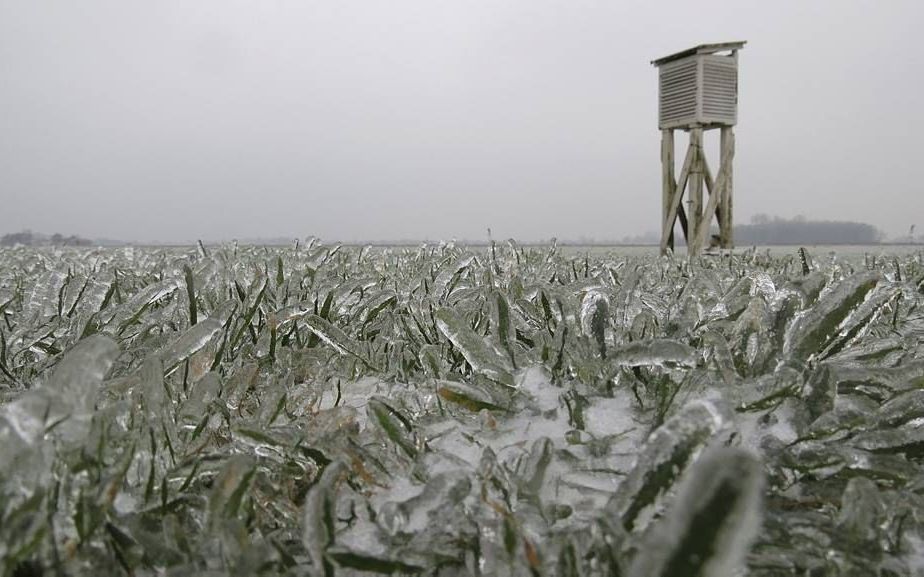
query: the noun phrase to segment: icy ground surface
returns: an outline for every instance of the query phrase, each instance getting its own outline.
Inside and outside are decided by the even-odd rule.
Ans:
[[[478,250],[448,244],[380,250],[324,245],[312,239],[283,249],[229,246],[192,249],[3,249],[0,253],[0,575],[349,575],[358,574],[630,576],[924,575],[924,357],[924,262],[921,255],[773,255],[754,251],[704,260],[563,253],[554,247],[522,249],[513,242]]]

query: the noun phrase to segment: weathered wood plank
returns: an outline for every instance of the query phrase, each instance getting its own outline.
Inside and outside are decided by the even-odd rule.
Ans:
[[[662,222],[666,221],[670,210],[672,196],[676,187],[674,175],[674,151],[675,147],[674,142],[674,131],[670,129],[662,130],[661,156],[662,166]],[[674,242],[672,230],[667,242],[667,246],[662,245],[661,250],[662,254],[664,254],[668,245],[672,251],[674,249]]]
[[[722,208],[722,235],[721,242],[722,248],[729,249],[734,247],[733,229],[734,225],[733,218],[733,191],[734,187],[733,180],[733,161],[735,153],[735,135],[732,127],[722,127],[721,132],[721,148],[723,157],[721,162],[723,166],[727,164],[725,185],[723,189]]]
[[[706,157],[703,155],[702,161],[703,177],[705,188],[707,192],[711,195],[714,189],[714,182],[710,168]]]
[[[689,179],[690,212],[689,216],[691,228],[690,234],[693,239],[699,238],[704,219],[703,206],[703,174],[702,163],[704,156],[702,148],[702,127],[693,127],[690,132],[690,145],[695,151]],[[693,255],[698,254],[701,246],[688,244],[688,254]]]

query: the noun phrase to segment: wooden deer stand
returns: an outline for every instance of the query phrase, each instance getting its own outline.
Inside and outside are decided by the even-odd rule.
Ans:
[[[651,62],[659,69],[659,127],[662,133],[661,159],[662,163],[662,233],[660,243],[661,255],[674,250],[674,226],[679,219],[690,256],[698,255],[705,246],[733,247],[733,161],[735,150],[735,137],[733,129],[737,119],[737,53],[746,42],[729,42],[718,44],[704,44]],[[720,160],[715,180],[703,150],[703,132],[720,128]],[[678,179],[675,179],[675,157],[674,132],[677,128],[689,132],[689,144]],[[709,235],[714,214],[718,225],[718,235]],[[704,206],[703,185],[710,196]],[[684,192],[688,190],[687,210],[683,205]]]

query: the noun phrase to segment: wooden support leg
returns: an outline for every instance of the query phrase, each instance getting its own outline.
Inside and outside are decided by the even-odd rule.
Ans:
[[[704,221],[703,206],[703,176],[702,159],[703,155],[702,146],[702,128],[697,127],[690,130],[690,145],[694,153],[694,158],[690,172],[690,212],[688,216],[691,226],[690,237],[694,242],[688,244],[688,254],[692,256],[699,254],[701,246],[697,246],[696,240],[701,236],[701,228],[709,225]]]
[[[670,212],[672,199],[676,186],[674,175],[674,133],[673,129],[666,129],[662,131],[661,153],[662,169],[662,223],[667,221]],[[661,244],[661,254],[666,254],[667,248],[674,249],[673,223],[671,223],[671,231],[666,242]]]
[[[729,249],[734,247],[733,230],[733,160],[735,153],[735,137],[732,127],[722,127],[721,132],[721,148],[722,154],[721,167],[725,172],[725,180],[722,192],[721,207],[720,235],[722,248]]]

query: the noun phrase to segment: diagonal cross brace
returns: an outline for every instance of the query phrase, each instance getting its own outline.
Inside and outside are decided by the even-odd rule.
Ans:
[[[708,220],[704,221],[694,240],[698,248],[703,246],[706,236],[709,230],[708,222],[711,222],[711,218],[713,214],[717,214],[718,203],[723,197],[734,155],[734,148],[727,143],[722,153],[722,158],[718,177],[713,187],[708,186],[711,176],[707,181],[707,186],[710,190],[710,197],[704,214],[708,216]],[[705,169],[708,177],[708,169]]]
[[[695,146],[691,145],[687,151],[680,176],[672,194],[670,207],[663,223],[661,242],[662,247],[666,246],[677,218],[684,190],[686,187],[694,157],[696,155]]]

